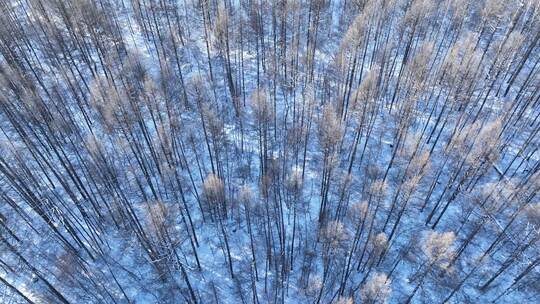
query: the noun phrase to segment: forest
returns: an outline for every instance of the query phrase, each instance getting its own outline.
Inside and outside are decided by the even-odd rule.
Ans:
[[[302,303],[322,304],[431,303],[540,303],[540,0],[0,0],[0,302],[8,304],[66,304],[221,303],[225,304]]]

